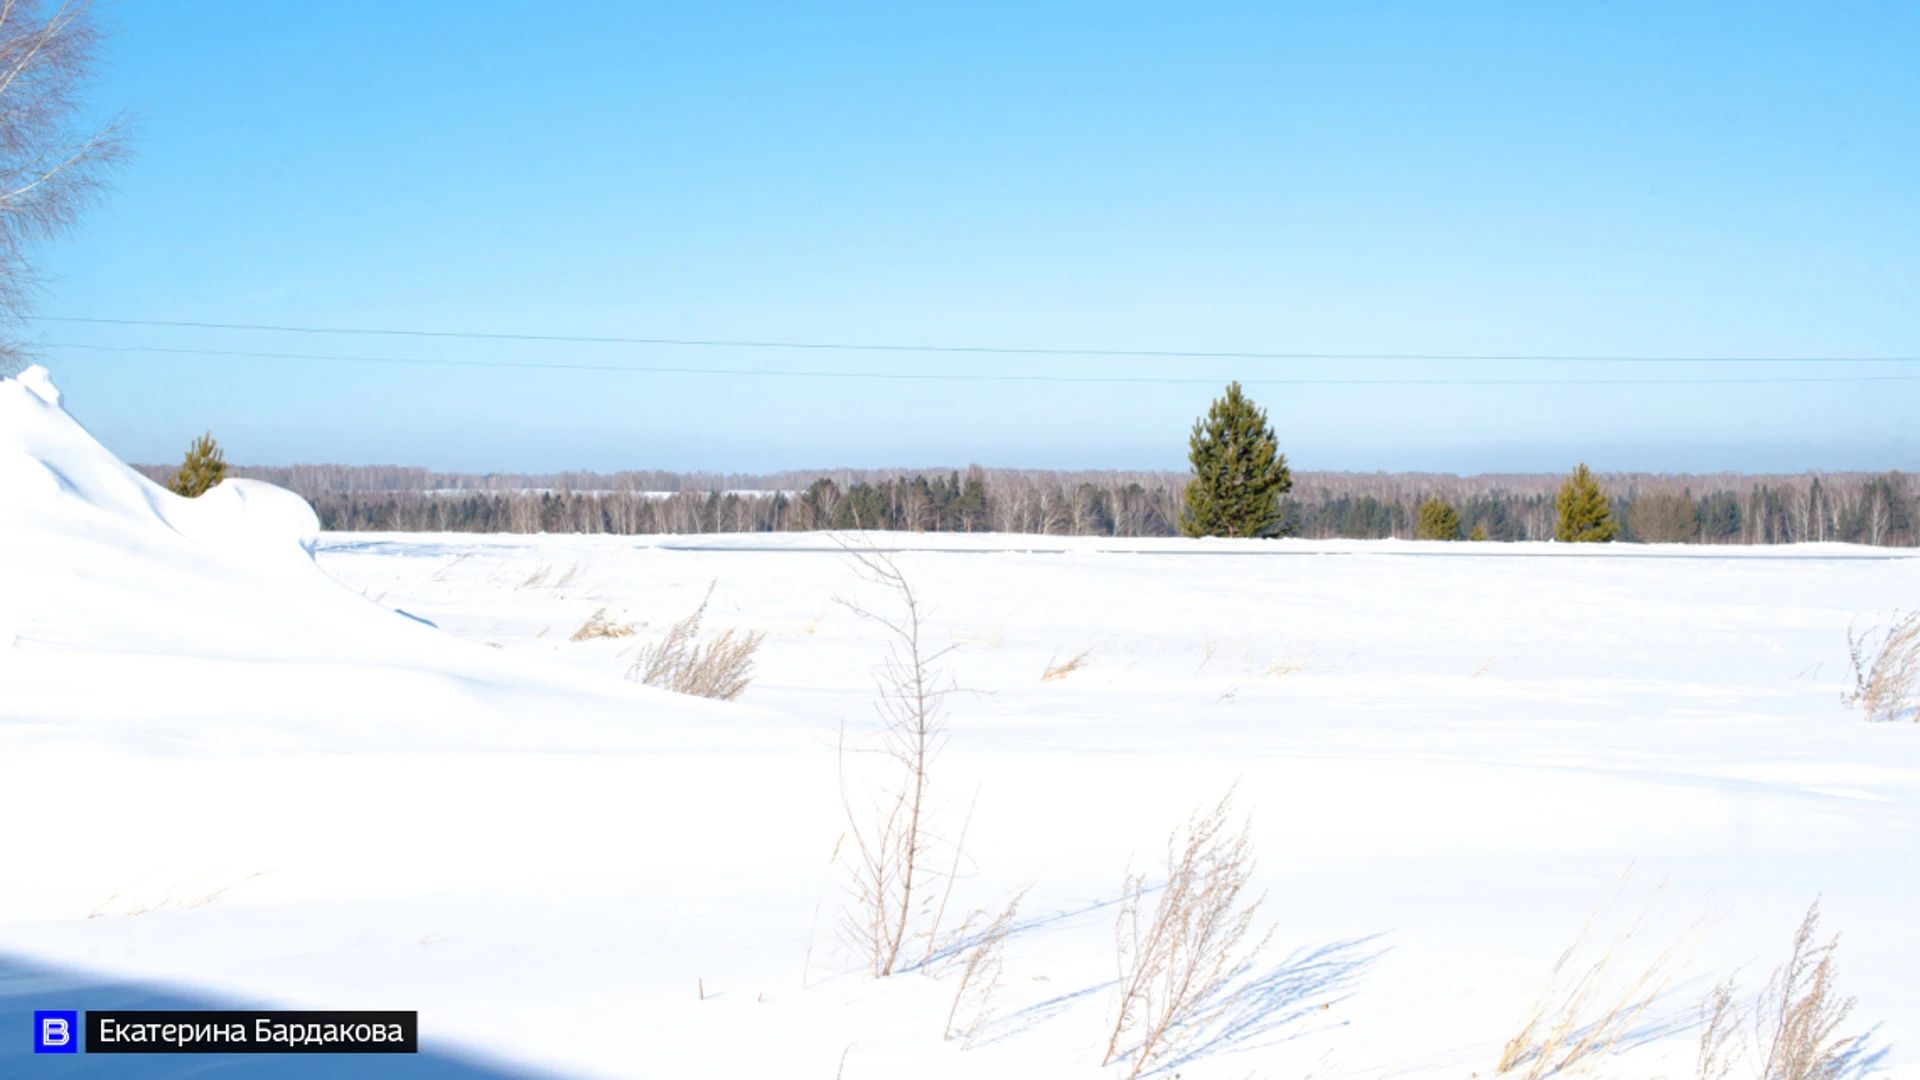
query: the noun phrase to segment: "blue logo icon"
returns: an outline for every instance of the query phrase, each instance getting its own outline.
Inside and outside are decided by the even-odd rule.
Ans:
[[[34,1012],[34,1053],[77,1053],[80,1041],[80,1028],[77,1011],[48,1010]]]

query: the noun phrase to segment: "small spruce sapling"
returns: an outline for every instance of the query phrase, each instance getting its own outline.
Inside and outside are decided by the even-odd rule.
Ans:
[[[228,469],[222,452],[209,432],[197,438],[189,447],[182,466],[170,476],[167,487],[175,494],[191,498],[200,496],[223,480]]]

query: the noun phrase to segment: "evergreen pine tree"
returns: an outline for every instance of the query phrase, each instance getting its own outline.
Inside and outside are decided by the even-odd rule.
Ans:
[[[197,497],[222,481],[228,469],[222,452],[208,431],[190,445],[182,466],[169,479],[167,487],[174,493],[186,497]]]
[[[1422,503],[1420,507],[1416,533],[1419,539],[1452,541],[1459,539],[1460,521],[1457,512],[1449,503],[1435,496]]]
[[[1561,542],[1609,542],[1616,538],[1617,528],[1612,519],[1607,493],[1602,489],[1586,464],[1580,463],[1555,495],[1555,505],[1558,515],[1555,538]]]
[[[1468,541],[1479,542],[1484,542],[1490,539],[1483,523],[1476,523],[1468,537]]]
[[[1196,420],[1190,439],[1189,458],[1193,476],[1186,489],[1186,507],[1181,524],[1183,534],[1190,537],[1216,536],[1249,537],[1272,535],[1283,520],[1280,499],[1291,487],[1291,475],[1265,412],[1244,395],[1238,382],[1228,385],[1225,396],[1214,401],[1205,416]]]

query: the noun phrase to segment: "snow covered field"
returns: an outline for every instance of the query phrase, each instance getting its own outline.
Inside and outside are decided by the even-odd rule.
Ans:
[[[1757,989],[1815,896],[1840,943],[1840,983],[1886,1074],[1920,1078],[1920,724],[1869,724],[1842,706],[1848,620],[1915,606],[1920,566],[1907,552],[1837,546],[1754,548],[1095,540],[1039,537],[874,535],[933,608],[930,627],[959,686],[932,794],[948,839],[968,823],[953,910],[989,909],[1029,885],[992,1016],[970,1049],[942,1038],[955,980],[915,971],[878,981],[856,971],[834,931],[847,897],[833,854],[845,831],[835,743],[869,739],[882,637],[835,598],[885,605],[830,536],[676,537],[316,534],[299,500],[260,483],[233,482],[188,503],[128,472],[52,403],[52,387],[33,376],[0,382],[0,810],[12,825],[0,840],[0,982],[7,1075],[204,1068],[204,1059],[22,1059],[30,1010],[186,999],[293,1007],[418,1009],[429,1057],[377,1064],[391,1075],[1095,1077],[1111,1020],[1115,902],[1127,870],[1159,866],[1168,831],[1234,786],[1251,817],[1271,938],[1247,1027],[1174,1070],[1184,1077],[1489,1076],[1551,968],[1593,910],[1618,892],[1608,929],[1647,913],[1634,958],[1685,938],[1686,966],[1605,1074],[1692,1077],[1694,1005],[1726,973]],[[755,680],[735,705],[671,695],[623,679],[636,650],[693,610],[713,584],[707,626],[765,631]],[[573,631],[601,608],[637,635],[572,642]],[[291,1059],[252,1065],[276,1073],[318,1068]]]

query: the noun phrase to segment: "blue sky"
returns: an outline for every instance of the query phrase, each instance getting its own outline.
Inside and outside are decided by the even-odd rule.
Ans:
[[[43,314],[105,318],[563,335],[1269,353],[1920,358],[1920,8],[1905,3],[1205,4],[578,5],[119,3],[99,104],[138,114],[137,156],[75,237],[47,247]],[[1228,378],[1249,383],[1297,467],[1490,471],[1595,467],[1670,470],[1920,469],[1920,363],[1687,364],[1213,359],[912,354],[326,336],[47,322],[31,327],[74,412],[124,458],[169,461],[206,428],[242,463],[391,462],[476,470],[643,467],[730,470],[969,463],[1046,467],[1183,467],[1186,428]],[[208,350],[475,362],[748,370],[752,375],[424,365],[209,355]],[[1122,383],[870,379],[776,374],[799,371],[1196,380]],[[1498,380],[1861,378],[1878,381],[1572,386]]]

